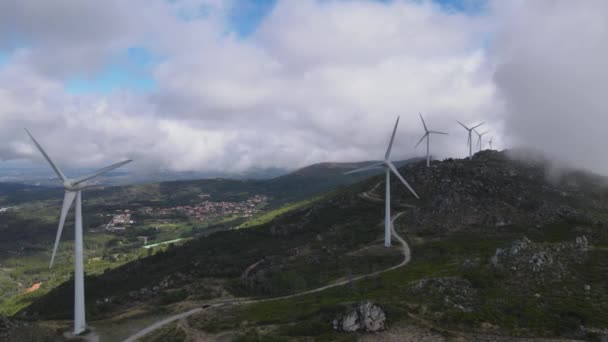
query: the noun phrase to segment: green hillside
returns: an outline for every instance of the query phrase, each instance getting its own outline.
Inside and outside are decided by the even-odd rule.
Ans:
[[[312,338],[316,340],[350,340],[363,335],[339,333],[332,329],[331,320],[356,302],[369,299],[380,305],[388,316],[388,335],[395,329],[413,326],[465,340],[503,336],[550,337],[596,339],[608,325],[608,288],[603,276],[608,268],[608,192],[604,178],[578,171],[565,171],[555,176],[545,161],[512,161],[503,153],[484,151],[471,160],[449,160],[433,163],[429,170],[420,163],[408,165],[399,169],[420,195],[418,202],[396,180],[392,181],[394,213],[404,212],[395,222],[395,231],[406,239],[412,251],[412,261],[407,265],[376,276],[319,292],[286,299],[238,305],[234,298],[272,298],[307,291],[337,281],[375,272],[398,264],[402,257],[398,247],[382,248],[382,202],[383,176],[375,177],[336,191],[321,199],[247,229],[230,230],[191,240],[183,244],[87,278],[87,309],[93,325],[123,327],[130,333],[142,327],[128,321],[137,317],[160,317],[205,303],[221,302],[225,305],[206,309],[182,322],[173,323],[154,333],[154,340],[171,340],[171,336],[180,336],[187,340],[201,331],[211,334],[233,333],[243,340],[288,340]],[[18,315],[40,320],[69,319],[71,311],[72,282],[66,282],[37,300]]]
[[[90,275],[99,274],[139,258],[156,253],[176,244],[182,244],[193,238],[236,227],[244,228],[268,221],[280,214],[310,206],[312,197],[317,198],[337,187],[351,184],[372,174],[367,173],[345,176],[344,172],[371,162],[356,163],[332,163],[318,164],[275,179],[267,180],[247,180],[217,179],[163,182],[120,187],[94,188],[86,191],[83,195],[85,234],[86,272]],[[72,270],[73,230],[73,212],[68,217],[59,248],[56,266],[52,269],[47,268],[56,233],[59,211],[63,195],[60,188],[47,188],[0,182],[0,208],[9,208],[0,213],[0,314],[13,314],[29,304],[35,298],[42,295],[70,278]],[[108,231],[106,226],[114,217],[127,211],[131,214],[132,223],[123,231]],[[221,212],[207,213],[204,220],[188,214],[187,209],[177,210],[178,207],[199,207],[206,202]],[[40,290],[24,296],[26,289],[37,283],[41,283]],[[148,246],[143,250],[142,238],[146,239]]]

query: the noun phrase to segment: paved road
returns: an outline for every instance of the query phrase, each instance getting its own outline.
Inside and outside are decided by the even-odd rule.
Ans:
[[[210,305],[208,308],[220,306],[227,304],[247,304],[272,301],[287,299],[323,291],[332,288],[345,285],[363,279],[370,278],[406,265],[411,261],[411,250],[407,242],[394,230],[394,221],[401,216],[404,212],[400,212],[391,217],[391,231],[392,235],[399,242],[403,256],[403,260],[398,264],[389,268],[371,273],[359,276],[307,291],[285,296],[256,300],[245,300],[234,299],[215,303]],[[158,329],[170,323],[195,314],[204,310],[204,308],[200,307],[192,310],[171,316],[155,323],[143,329],[124,340],[124,342],[133,342]],[[374,201],[381,200],[370,195],[369,192],[373,192],[380,183],[378,183],[369,191],[362,193],[363,197]]]
[[[124,342],[128,342],[135,341],[140,338],[141,338],[150,333],[160,328],[165,325],[177,320],[190,316],[203,310],[203,308],[199,307],[186,312],[171,316],[167,318],[157,322],[143,329],[124,340]]]

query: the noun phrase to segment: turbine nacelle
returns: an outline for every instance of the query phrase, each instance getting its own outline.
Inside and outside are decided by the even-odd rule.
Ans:
[[[67,179],[69,180],[64,181],[63,184],[63,188],[67,191],[80,191],[92,187],[92,185],[85,182],[86,183],[75,184],[73,180]]]
[[[473,157],[472,156],[472,132],[477,128],[485,124],[485,122],[483,122],[472,127],[469,127],[465,125],[461,122],[457,120],[457,121],[462,127],[468,131],[468,136],[467,145],[469,148],[469,158]]]
[[[416,149],[426,138],[427,144],[427,149],[426,164],[428,168],[430,165],[430,136],[431,134],[435,134],[448,135],[448,133],[443,132],[439,131],[429,130],[421,113],[419,113],[420,118],[422,122],[425,132],[425,133],[415,146]]]

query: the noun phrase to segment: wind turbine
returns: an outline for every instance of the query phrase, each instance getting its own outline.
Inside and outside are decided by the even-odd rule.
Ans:
[[[494,149],[493,148],[493,137],[491,137],[488,142],[489,142],[490,150]]]
[[[427,149],[426,147],[427,157],[427,167],[431,166],[430,165],[430,135],[433,134],[440,134],[447,135],[448,133],[437,131],[428,130],[428,129],[421,113],[419,113],[425,132],[425,133],[419,141],[415,146],[416,149],[420,144],[426,137],[426,141]]]
[[[67,178],[63,173],[50,158],[41,146],[26,128],[26,132],[57,175],[63,183],[65,191],[58,229],[49,268],[53,266],[59,242],[67,214],[75,200],[75,220],[74,269],[75,286],[74,301],[74,335],[81,334],[86,330],[84,288],[83,251],[82,205],[81,191],[92,186],[86,182],[86,181],[104,174],[112,170],[131,162],[131,160],[126,160],[103,168],[89,175],[74,179]]]
[[[469,147],[469,158],[473,157],[472,156],[472,131],[476,128],[484,124],[483,122],[477,125],[470,128],[466,126],[462,123],[459,121],[457,121],[460,125],[468,131],[468,140],[467,144]]]
[[[385,234],[384,243],[385,247],[390,247],[391,243],[391,234],[390,195],[390,175],[392,171],[395,174],[414,196],[419,199],[418,195],[401,175],[396,167],[389,159],[398,124],[399,122],[399,117],[398,117],[394,127],[386,153],[382,162],[376,163],[344,173],[348,174],[367,171],[373,169],[381,167],[385,168],[386,175],[385,210]]]
[[[474,130],[474,131],[478,137],[478,143],[479,151],[483,150],[482,149],[482,139],[483,135],[487,134],[490,131],[486,131],[480,134],[480,133],[476,131],[478,130]]]

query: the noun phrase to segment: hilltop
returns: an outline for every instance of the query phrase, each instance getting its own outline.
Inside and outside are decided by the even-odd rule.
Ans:
[[[542,336],[593,339],[603,335],[608,325],[608,293],[603,276],[608,269],[608,190],[605,177],[567,169],[557,175],[546,160],[513,160],[504,152],[484,151],[467,160],[434,161],[428,170],[422,162],[401,166],[400,171],[422,198],[418,202],[393,178],[393,212],[404,212],[395,222],[395,230],[407,240],[412,250],[412,263],[375,277],[318,293],[275,301],[213,307],[187,319],[188,324],[174,323],[155,333],[159,339],[175,336],[186,337],[198,331],[282,339],[311,337],[330,340],[349,339],[349,335],[333,331],[331,321],[354,303],[369,299],[379,304],[388,315],[388,332],[415,326],[469,339],[478,334],[497,336]],[[343,279],[387,268],[400,262],[398,248],[381,248],[383,205],[383,182],[383,176],[373,176],[252,228],[219,232],[129,263],[86,280],[89,316],[100,326],[124,326],[133,315],[160,315],[181,311],[198,303],[222,301],[226,303],[235,298],[268,298],[301,292]],[[17,315],[44,320],[70,318],[72,282],[66,282]]]

